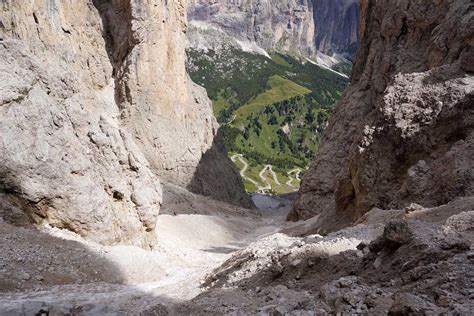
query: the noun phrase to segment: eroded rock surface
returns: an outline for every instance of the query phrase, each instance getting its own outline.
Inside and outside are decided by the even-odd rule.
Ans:
[[[105,1],[98,0],[71,3],[34,1],[27,4],[14,1],[2,2],[0,21],[0,91],[0,178],[1,200],[27,210],[36,223],[45,222],[56,227],[65,228],[102,243],[126,242],[146,246],[153,241],[153,233],[162,198],[160,178],[193,189],[197,192],[246,206],[251,205],[236,171],[221,148],[213,149],[218,126],[204,90],[191,82],[185,71],[185,50],[186,4],[183,0],[166,3],[162,1]],[[195,173],[199,165],[205,163],[203,155],[210,150],[217,151],[213,156],[216,165],[222,164],[209,184]],[[191,185],[200,179],[205,185]]]
[[[443,205],[458,197],[472,196],[474,192],[474,142],[474,86],[472,48],[474,29],[474,14],[470,1],[396,1],[388,2],[365,0],[360,2],[361,13],[360,28],[362,40],[353,72],[351,84],[338,104],[324,135],[318,155],[303,180],[299,197],[288,219],[297,220],[319,215],[318,228],[328,231],[340,228],[356,220],[373,207],[384,209],[402,208],[414,203],[429,207]]]

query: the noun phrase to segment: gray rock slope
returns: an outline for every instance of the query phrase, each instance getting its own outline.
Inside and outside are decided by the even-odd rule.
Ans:
[[[430,222],[434,219],[429,213],[438,211],[431,209],[421,209],[408,215],[401,209],[401,217],[349,227],[326,236],[312,235],[300,238],[277,234],[262,239],[235,253],[220,267],[209,273],[204,282],[207,290],[174,312],[178,313],[209,314],[312,315],[316,314],[371,315],[453,314],[468,315],[473,308],[472,295],[472,265],[474,254],[471,249],[474,211],[462,212],[432,223],[413,219],[419,215]]]
[[[191,82],[185,72],[185,52],[186,2],[178,1],[168,4],[160,0],[143,3],[135,1],[104,1],[97,0],[70,3],[33,1],[28,4],[15,1],[1,2],[0,11],[0,200],[24,209],[36,223],[46,222],[53,226],[68,229],[96,241],[107,244],[122,242],[147,246],[152,242],[154,229],[162,198],[160,179],[186,187],[192,187],[196,192],[245,206],[251,206],[236,171],[215,139],[218,127],[204,90]],[[209,165],[203,155],[212,150],[214,162],[218,167],[212,178],[196,175],[199,165]]]
[[[361,21],[360,28],[362,38],[350,85],[337,105],[328,127],[325,131],[320,149],[311,167],[305,174],[297,201],[288,219],[297,220],[320,215],[319,226],[322,230],[333,230],[344,226],[356,220],[373,207],[384,209],[402,208],[413,202],[432,207],[444,204],[458,197],[472,196],[474,192],[474,106],[474,65],[473,57],[474,15],[471,2],[467,0],[453,1],[387,1],[365,0],[360,2]]]

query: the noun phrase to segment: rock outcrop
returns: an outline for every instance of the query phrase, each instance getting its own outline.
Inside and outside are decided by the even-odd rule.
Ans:
[[[407,207],[412,202],[429,207],[445,204],[458,197],[472,196],[474,192],[474,79],[473,43],[474,39],[474,13],[470,0],[411,1],[405,0],[392,1],[362,0],[360,4],[360,30],[361,42],[353,72],[351,85],[346,91],[338,104],[324,135],[320,149],[314,162],[303,179],[299,197],[288,219],[294,220],[305,219],[319,214],[318,227],[323,230],[334,230],[355,221],[374,206],[383,209]]]
[[[316,57],[318,51],[329,55],[338,54],[351,58],[357,45],[357,6],[354,0],[339,0],[335,2],[328,0],[242,0],[238,1],[220,0],[189,0],[189,19],[195,27],[216,29],[238,40],[243,41],[245,46],[253,44],[268,51],[276,51],[309,57]],[[340,24],[341,14],[345,22]]]
[[[33,1],[27,4],[14,1],[3,2],[0,6],[0,91],[0,199],[4,204],[25,209],[34,221],[73,231],[98,242],[109,244],[120,242],[138,244],[146,247],[152,243],[156,221],[162,198],[160,179],[186,187],[191,187],[197,192],[247,206],[251,204],[233,167],[220,147],[213,156],[215,165],[224,165],[207,186],[196,186],[196,171],[201,164],[206,164],[204,154],[209,151],[215,152],[217,125],[204,90],[191,82],[185,71],[185,51],[186,3],[182,1],[119,1],[93,0],[72,3]]]

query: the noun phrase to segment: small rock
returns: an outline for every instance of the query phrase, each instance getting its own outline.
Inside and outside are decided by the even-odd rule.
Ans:
[[[424,207],[420,205],[415,203],[411,203],[410,206],[406,207],[404,210],[405,213],[408,214],[413,212],[420,211],[424,210]]]
[[[343,277],[338,280],[339,285],[341,288],[345,288],[349,287],[353,284],[355,280],[353,278],[349,277]]]
[[[28,273],[24,272],[22,274],[21,272],[20,278],[25,281],[29,280],[31,277]]]
[[[363,250],[369,246],[365,243],[363,242],[362,242],[356,247],[358,250]]]
[[[43,281],[44,279],[44,277],[40,275],[36,275],[35,278],[37,281]]]
[[[378,269],[382,264],[382,260],[379,256],[374,262],[373,265],[376,268],[374,269]]]

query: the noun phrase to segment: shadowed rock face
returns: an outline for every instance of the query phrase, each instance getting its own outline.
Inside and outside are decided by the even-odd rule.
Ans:
[[[345,57],[351,60],[355,57],[358,45],[358,18],[359,12],[357,0],[312,0],[315,29],[315,43],[318,50],[328,55],[335,53],[341,54]]]
[[[132,243],[146,247],[153,242],[154,230],[162,198],[160,178],[185,187],[195,180],[195,173],[204,153],[211,149],[218,126],[204,90],[190,81],[185,71],[184,30],[186,26],[186,3],[182,1],[118,1],[92,0],[71,3],[32,1],[28,4],[17,2],[3,2],[0,6],[0,198],[5,203],[15,203],[27,211],[36,223],[46,222],[54,226],[71,230],[91,239],[105,244]],[[215,164],[224,163],[219,178],[206,185],[228,191],[225,199],[238,204],[244,195],[243,184],[227,174],[237,174],[223,151],[218,151]]]
[[[357,44],[357,1],[349,0],[245,0],[235,1],[223,0],[189,0],[189,21],[203,21],[210,27],[219,29],[239,40],[254,42],[264,49],[271,51],[275,50],[310,57],[315,56],[317,51],[332,55],[334,52],[343,55],[349,58],[353,58]]]
[[[353,72],[351,84],[338,104],[324,135],[319,152],[303,180],[298,200],[289,216],[291,220],[305,219],[320,214],[319,228],[330,230],[349,224],[375,206],[384,209],[405,207],[413,202],[432,207],[445,204],[457,197],[469,196],[474,193],[473,157],[474,153],[474,105],[473,53],[474,15],[470,1],[387,1],[365,0],[360,2],[360,30],[361,42]]]

